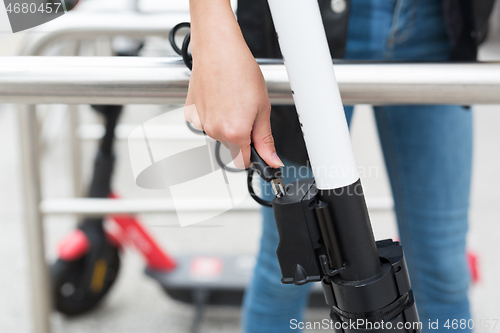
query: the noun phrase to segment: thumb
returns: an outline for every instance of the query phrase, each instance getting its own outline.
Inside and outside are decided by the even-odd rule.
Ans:
[[[270,166],[274,168],[278,168],[284,166],[283,162],[281,160],[278,156],[274,144],[274,140],[271,129],[270,118],[270,111],[266,112],[259,112],[253,126],[252,133],[252,138],[254,146],[257,152],[264,161]]]

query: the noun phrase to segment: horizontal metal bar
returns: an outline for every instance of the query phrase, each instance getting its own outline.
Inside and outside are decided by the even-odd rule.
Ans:
[[[107,13],[97,12],[84,12],[72,11],[55,20],[51,21],[44,24],[31,30],[26,43],[23,46],[21,54],[28,56],[41,54],[48,45],[56,41],[67,40],[73,40],[83,39],[87,40],[103,36],[124,36],[140,38],[155,36],[160,36],[167,37],[172,27],[181,22],[190,21],[189,12],[149,13],[121,12],[111,12]]]
[[[203,135],[194,134],[185,124],[181,125],[152,125],[148,127],[148,139],[175,140],[198,140],[202,142],[207,142]],[[83,140],[98,140],[102,138],[105,132],[105,127],[100,124],[85,124],[78,127],[77,132],[78,137]],[[134,139],[136,137],[130,135],[137,126],[136,124],[121,124],[116,126],[115,132],[115,138],[119,140],[126,140],[130,138]],[[137,139],[143,140],[144,136],[137,136]]]
[[[40,209],[43,214],[50,215],[96,215],[119,214],[159,214],[178,211],[187,212],[221,211],[225,208],[217,198],[211,198],[188,198],[181,200],[176,200],[175,206],[172,198],[151,198],[129,199],[106,199],[84,198],[46,199],[41,202]],[[393,209],[393,202],[391,197],[381,197],[379,198],[367,198],[367,204],[369,209],[373,211],[388,210]],[[260,206],[248,197],[230,211],[257,211]]]
[[[90,57],[5,57],[0,64],[0,103],[22,103],[41,104],[45,103],[84,104],[184,104],[190,73],[178,58]],[[344,104],[495,104],[500,103],[500,63],[434,64],[401,64],[338,64],[334,66]],[[292,104],[292,98],[287,76],[284,66],[279,64],[261,64],[261,68],[267,83],[271,102],[275,104]]]
[[[42,201],[40,205],[40,209],[43,214],[66,214],[89,215],[120,214],[127,214],[148,213],[153,214],[170,212],[181,211],[195,212],[224,210],[225,206],[221,206],[220,200],[212,198],[187,198],[184,200],[176,200],[176,206],[171,198],[152,198],[130,199],[106,199],[84,198],[69,198],[67,199],[47,199]],[[233,209],[240,211],[251,210],[257,210],[258,206],[253,200],[246,200]]]

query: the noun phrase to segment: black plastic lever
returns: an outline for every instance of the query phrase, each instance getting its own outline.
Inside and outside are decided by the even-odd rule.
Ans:
[[[253,143],[251,143],[251,156],[250,158],[253,166],[256,172],[264,181],[269,182],[273,180],[281,178],[282,174],[282,170],[279,168],[273,168],[268,165],[260,156],[257,152],[255,148]]]

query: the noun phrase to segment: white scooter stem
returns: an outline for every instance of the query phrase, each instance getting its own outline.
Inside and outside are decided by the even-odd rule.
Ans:
[[[316,0],[268,0],[273,20],[275,26],[294,98],[317,188],[323,190],[340,188],[354,183],[359,179],[359,175],[352,148],[347,124],[338,86],[335,77],[325,32],[320,13],[318,4]]]
[[[325,32],[317,0],[268,0],[292,91],[314,176],[319,198],[328,205],[339,243],[340,250],[349,269],[339,273],[342,278],[349,281],[359,280],[375,276],[380,270],[380,263],[355,160],[343,107],[333,68]]]

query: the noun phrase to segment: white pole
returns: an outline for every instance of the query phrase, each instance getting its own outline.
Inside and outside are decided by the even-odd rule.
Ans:
[[[348,128],[338,87],[333,70],[330,54],[317,0],[268,0],[288,75],[293,95],[303,132],[317,188],[325,190],[343,187],[356,182],[359,178],[357,167],[352,149]]]

